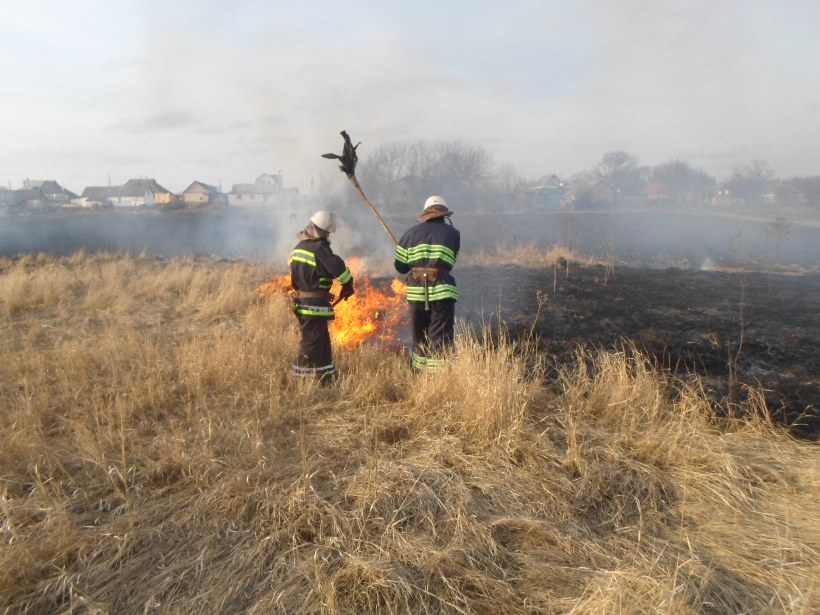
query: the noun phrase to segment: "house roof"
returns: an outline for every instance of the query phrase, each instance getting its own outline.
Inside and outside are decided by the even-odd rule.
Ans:
[[[540,177],[530,189],[551,188],[555,188],[560,187],[563,182],[557,175],[553,174],[551,175],[547,175]]]
[[[56,180],[25,180],[23,189],[32,190],[40,189],[46,198],[53,198],[59,195],[65,198],[71,199],[77,197],[77,195],[63,187]]]
[[[190,186],[183,191],[183,193],[196,192],[202,192],[215,193],[219,192],[218,188],[198,181],[194,181]]]
[[[282,176],[279,174],[275,175],[264,173],[256,179],[253,184],[233,184],[231,194],[277,194],[282,191]]]
[[[32,201],[47,201],[47,198],[39,188],[29,189],[31,188],[24,188],[26,189],[11,190],[0,193],[0,202],[7,205],[14,205]]]
[[[231,192],[235,194],[273,194],[281,191],[281,187],[277,185],[267,184],[255,184],[234,184],[232,188]]]
[[[81,197],[89,200],[102,202],[107,198],[117,196],[118,187],[105,186],[99,187],[95,187],[87,187],[82,191]]]
[[[149,192],[153,194],[164,193],[170,194],[170,191],[160,185],[153,179],[129,179],[124,185],[120,186],[86,187],[81,196],[90,200],[96,200],[101,201],[107,198],[128,197],[141,197]]]
[[[160,185],[153,179],[129,179],[124,185],[120,187],[121,193],[119,196],[142,196],[149,192],[154,194],[161,193],[166,193],[170,194],[170,191]]]
[[[615,190],[604,180],[599,178],[587,181],[583,181],[573,186],[571,193],[577,195],[591,192],[595,192],[599,194],[610,194],[615,195]]]
[[[258,177],[255,181],[257,184],[264,183],[281,183],[282,179],[281,174],[272,174],[264,173]]]

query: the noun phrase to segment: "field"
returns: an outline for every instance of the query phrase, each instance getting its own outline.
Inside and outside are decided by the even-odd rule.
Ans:
[[[396,345],[364,345],[335,352],[342,377],[333,389],[290,379],[286,374],[298,337],[285,297],[258,295],[257,286],[272,272],[259,262],[183,258],[169,259],[78,252],[68,257],[29,256],[0,260],[0,592],[0,613],[814,613],[820,606],[820,533],[817,444],[807,437],[817,393],[816,312],[817,277],[735,272],[642,271],[574,259],[546,259],[529,269],[467,260],[457,276],[464,289],[457,353],[446,370],[434,375],[412,375]],[[778,399],[788,411],[786,420],[771,420]]]
[[[535,267],[496,263],[501,259],[492,254],[476,256],[473,267],[463,268],[458,277],[463,290],[460,311],[467,319],[501,325],[514,335],[530,332],[538,335],[538,351],[551,355],[559,365],[571,364],[578,346],[591,350],[634,344],[659,367],[682,378],[696,375],[717,412],[758,391],[763,394],[769,412],[777,423],[789,425],[793,434],[816,440],[820,434],[820,349],[816,342],[820,337],[820,275],[817,271],[733,269],[652,268],[627,266],[590,260],[554,267],[547,262]],[[512,262],[531,262],[533,258],[507,250]],[[532,255],[533,247],[518,249]],[[546,252],[546,259],[560,252]]]

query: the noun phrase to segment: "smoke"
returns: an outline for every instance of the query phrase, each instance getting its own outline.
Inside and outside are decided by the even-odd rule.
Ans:
[[[816,267],[818,263],[816,243],[820,238],[820,229],[807,223],[782,224],[777,218],[765,219],[720,216],[716,214],[664,211],[605,212],[599,211],[579,212],[557,211],[514,215],[454,216],[454,221],[462,232],[462,251],[474,251],[482,247],[491,248],[497,245],[531,245],[548,249],[555,245],[563,245],[580,254],[641,266],[700,268],[707,258],[717,265],[732,266],[752,265]]]
[[[346,259],[355,255],[371,275],[392,275],[394,246],[381,226],[361,202],[345,203],[300,201],[274,208],[208,211],[115,211],[4,216],[0,228],[0,256],[42,252],[64,256],[80,249],[88,251],[111,251],[167,257],[191,256],[258,260],[269,264],[272,271],[285,272],[289,253],[314,210],[328,209],[339,214],[339,226],[331,238],[333,251]],[[820,228],[797,221],[785,221],[781,218],[757,219],[671,211],[595,212],[554,211],[513,214],[475,214],[459,211],[452,220],[462,234],[462,255],[499,249],[499,259],[505,263],[504,246],[529,245],[546,251],[556,245],[563,245],[580,254],[641,266],[700,268],[744,265],[816,267]],[[385,215],[385,220],[396,238],[416,222],[413,216]]]

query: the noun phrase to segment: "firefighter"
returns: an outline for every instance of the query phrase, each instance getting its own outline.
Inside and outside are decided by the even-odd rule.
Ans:
[[[456,282],[451,273],[460,249],[460,232],[451,224],[450,217],[454,213],[449,210],[445,199],[440,196],[431,196],[425,202],[422,214],[418,218],[419,223],[407,230],[396,245],[394,267],[401,274],[409,273],[407,295],[412,320],[413,346],[411,354],[411,366],[418,371],[435,371],[444,364],[444,356],[454,343],[455,304],[458,298]]]
[[[298,354],[290,370],[296,376],[318,378],[321,384],[330,384],[338,375],[333,362],[328,322],[335,318],[330,289],[334,278],[342,285],[338,300],[346,299],[354,294],[352,275],[342,259],[332,252],[328,236],[336,230],[336,215],[326,211],[315,212],[306,227],[298,236],[300,240],[291,252],[289,259],[293,292],[294,311],[298,320],[301,334]]]

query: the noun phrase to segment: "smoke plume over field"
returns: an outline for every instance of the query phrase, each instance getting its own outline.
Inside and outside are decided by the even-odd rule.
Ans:
[[[699,269],[715,266],[816,267],[820,228],[776,218],[745,219],[709,214],[658,212],[558,212],[519,214],[474,214],[458,211],[451,220],[462,232],[462,258],[483,250],[502,249],[507,246],[526,245],[547,250],[558,244],[583,254],[619,262],[657,266],[674,266]],[[202,213],[178,212],[120,212],[77,215],[54,215],[3,217],[0,227],[0,255],[39,252],[65,255],[80,249],[92,252],[104,250],[160,256],[208,256],[262,260],[283,268],[289,251],[316,206],[302,205],[270,212],[230,211]],[[362,205],[363,212],[352,210],[342,214],[340,228],[331,240],[337,253],[365,256],[376,270],[381,262],[392,263],[392,244],[379,224]],[[416,220],[412,215],[384,217],[397,237]]]

